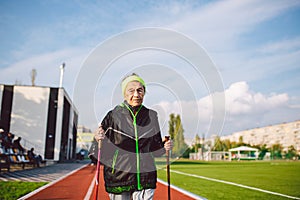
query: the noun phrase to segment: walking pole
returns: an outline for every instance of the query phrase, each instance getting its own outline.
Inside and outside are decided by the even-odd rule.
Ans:
[[[170,153],[169,149],[167,152],[166,150],[166,158],[167,170],[167,174],[168,190],[168,200],[172,199],[171,198],[170,182],[170,167],[169,156],[170,158],[169,151]],[[171,136],[165,136],[165,141],[169,141],[170,137]]]
[[[99,140],[98,143],[98,157],[97,161],[96,176],[95,182],[96,184],[95,193],[94,200],[98,200],[98,193],[99,185],[100,169],[100,164],[101,152],[102,140]]]

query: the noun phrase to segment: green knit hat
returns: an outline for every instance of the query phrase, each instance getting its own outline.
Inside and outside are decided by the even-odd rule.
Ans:
[[[146,91],[146,86],[144,80],[136,74],[134,73],[124,78],[121,84],[122,92],[122,93],[124,97],[126,87],[129,82],[136,81],[140,82],[143,86]]]

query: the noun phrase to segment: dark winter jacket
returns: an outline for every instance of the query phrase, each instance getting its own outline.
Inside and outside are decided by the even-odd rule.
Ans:
[[[106,133],[106,137],[103,141],[101,151],[101,163],[104,164],[104,175],[106,191],[110,193],[120,193],[126,191],[141,190],[151,188],[156,188],[156,180],[157,176],[154,156],[160,156],[164,154],[164,150],[157,116],[156,112],[143,106],[143,105],[137,108],[132,108],[125,102],[117,106],[106,115],[101,124]]]

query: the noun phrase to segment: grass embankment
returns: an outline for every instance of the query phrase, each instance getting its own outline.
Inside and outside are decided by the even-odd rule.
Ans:
[[[19,198],[42,186],[48,183],[46,182],[27,182],[13,181],[7,182],[1,181],[0,184],[0,199],[3,200],[14,200]]]
[[[206,162],[183,160],[179,160],[171,164],[171,170],[174,170],[186,173],[235,183],[270,191],[300,198],[300,162],[278,161],[267,162],[261,161],[226,162]],[[201,178],[193,177],[172,172],[171,175],[171,184],[175,185],[181,188],[193,193],[211,200],[214,199],[273,199],[286,199],[288,198],[275,195],[227,184]],[[161,179],[166,181],[165,163],[158,162],[158,177]]]

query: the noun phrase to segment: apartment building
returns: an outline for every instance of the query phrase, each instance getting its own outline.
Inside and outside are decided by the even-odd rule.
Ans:
[[[231,141],[232,142],[238,142],[240,137],[242,136],[244,144],[245,143],[247,143],[251,145],[257,145],[266,144],[268,148],[269,147],[270,147],[274,144],[281,144],[283,148],[284,151],[287,151],[289,146],[293,145],[299,153],[300,151],[300,120],[292,122],[277,124],[264,127],[256,128],[233,133],[233,134],[221,137],[221,140],[225,140],[227,139]]]

